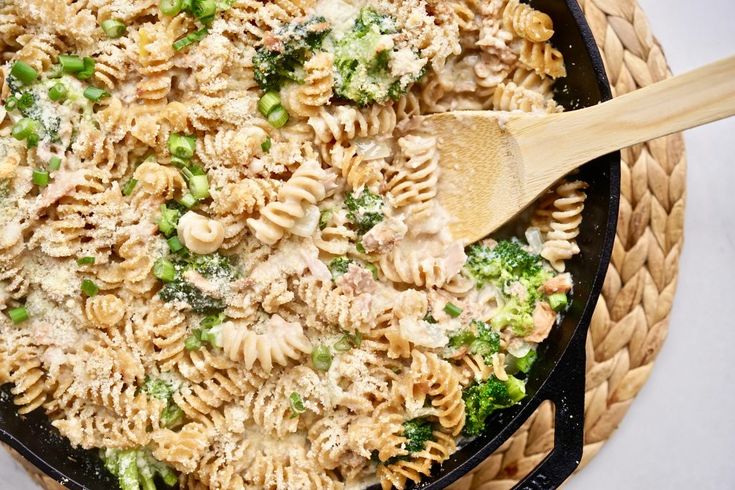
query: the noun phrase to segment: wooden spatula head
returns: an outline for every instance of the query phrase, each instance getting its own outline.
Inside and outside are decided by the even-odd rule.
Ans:
[[[521,211],[525,207],[524,170],[518,146],[512,135],[503,128],[505,115],[501,113],[490,117],[483,111],[459,111],[422,117],[417,127],[420,132],[436,137],[440,156],[441,175],[439,181],[438,200],[452,217],[451,231],[455,239],[470,243],[483,238]]]

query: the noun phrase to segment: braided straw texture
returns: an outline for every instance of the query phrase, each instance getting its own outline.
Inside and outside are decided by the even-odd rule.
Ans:
[[[665,339],[676,284],[683,233],[686,164],[682,136],[675,135],[646,143],[623,151],[621,197],[617,238],[604,287],[593,318],[587,342],[587,368],[585,414],[585,446],[580,469],[596,454],[622,420],[634,398],[648,378],[656,356]],[[645,14],[634,0],[579,0],[601,51],[614,93],[620,95],[669,77],[670,73],[661,47],[651,34]],[[510,488],[541,461],[553,446],[553,408],[548,402],[541,405],[518,432],[473,472],[452,486],[450,490],[498,490]],[[46,490],[64,489],[27,464],[23,465]]]
[[[584,454],[579,469],[583,468],[597,453],[621,422],[633,400],[649,376],[656,356],[665,340],[677,280],[679,259],[683,238],[686,163],[682,135],[674,135],[646,143],[623,151],[620,210],[616,241],[602,293],[593,316],[587,341]],[[635,0],[579,0],[601,51],[614,94],[620,95],[662,80],[671,76],[661,47],[652,35],[645,15]],[[553,447],[554,422],[552,405],[546,401],[512,437],[472,473],[452,486],[450,490],[503,490],[511,487],[537,465]]]

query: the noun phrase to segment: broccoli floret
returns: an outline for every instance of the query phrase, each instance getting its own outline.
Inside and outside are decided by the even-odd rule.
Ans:
[[[161,422],[164,427],[174,427],[183,419],[183,412],[173,400],[173,396],[178,388],[172,379],[168,379],[164,376],[158,377],[154,377],[146,376],[144,383],[140,390],[149,396],[166,402],[166,406],[162,410],[160,416]]]
[[[176,390],[173,382],[162,377],[154,377],[146,376],[142,389],[143,392],[150,396],[164,401],[170,399]]]
[[[177,257],[174,263],[175,273],[174,280],[165,284],[159,292],[159,295],[163,301],[182,301],[188,303],[194,312],[208,315],[220,313],[226,307],[221,299],[208,295],[197,288],[185,279],[185,273],[189,270],[194,270],[206,278],[215,281],[231,281],[237,277],[237,271],[228,257],[216,253],[205,255],[185,254]]]
[[[463,329],[451,336],[450,335],[448,346],[453,349],[459,348],[464,346],[468,348],[470,353],[482,355],[486,362],[491,362],[491,356],[500,351],[500,334],[484,322],[473,320],[470,324],[469,328]]]
[[[404,448],[411,453],[419,452],[425,449],[427,440],[428,441],[434,440],[432,426],[430,422],[421,418],[417,418],[403,423],[403,436],[407,439]]]
[[[499,330],[509,325],[517,335],[527,335],[533,328],[533,311],[537,302],[545,299],[540,289],[544,282],[553,276],[544,266],[541,257],[530,253],[524,249],[518,240],[500,241],[493,249],[483,245],[474,245],[467,250],[468,258],[464,269],[475,281],[480,288],[488,283],[495,285],[502,294],[505,301],[491,320],[494,327]]]
[[[310,17],[305,22],[293,22],[277,30],[272,37],[266,39],[265,46],[257,50],[253,58],[253,62],[255,70],[254,77],[259,86],[265,91],[273,90],[277,91],[286,81],[302,82],[300,71],[309,54],[320,48],[325,37],[331,30],[324,17]]]
[[[384,201],[382,197],[365,189],[361,194],[356,195],[351,192],[345,197],[345,204],[348,210],[347,218],[355,225],[360,233],[364,234],[384,219],[383,208]]]
[[[346,257],[338,257],[333,259],[329,262],[328,267],[332,274],[333,280],[347,273],[349,266],[353,261]]]
[[[172,486],[177,483],[178,477],[172,469],[152,456],[147,449],[131,449],[127,450],[111,449],[101,449],[100,456],[106,469],[117,478],[121,490],[157,490],[155,479],[158,475],[165,485]]]
[[[518,370],[523,373],[527,374],[531,369],[537,358],[537,351],[530,349],[526,355],[520,358],[515,358],[515,365]]]
[[[486,419],[496,410],[509,407],[516,404],[525,397],[525,382],[510,375],[508,381],[503,382],[494,377],[480,383],[473,384],[463,391],[466,417],[463,433],[468,436],[478,435],[484,428]]]
[[[220,330],[218,327],[227,319],[224,313],[218,313],[220,314],[207,316],[201,320],[199,327],[193,330],[191,335],[185,340],[185,348],[190,351],[199,349],[206,343],[215,346],[219,346],[217,341]]]
[[[363,7],[360,12],[351,30],[335,43],[335,65],[337,72],[335,83],[335,93],[340,97],[357,103],[362,106],[373,103],[382,103],[389,99],[397,100],[407,90],[409,85],[423,76],[426,69],[422,68],[415,76],[406,75],[398,77],[391,74],[390,63],[394,51],[393,42],[388,37],[397,33],[395,19],[388,15],[382,14],[369,7]]]

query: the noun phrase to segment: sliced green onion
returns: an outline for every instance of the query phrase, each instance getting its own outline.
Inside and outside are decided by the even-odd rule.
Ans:
[[[201,41],[208,34],[208,30],[206,27],[196,31],[188,34],[182,38],[178,40],[173,43],[173,47],[177,52],[192,44]]]
[[[183,159],[190,159],[194,154],[196,147],[196,136],[185,135],[177,133],[173,133],[169,136],[168,143],[169,152],[174,156]]]
[[[328,346],[320,344],[312,352],[312,362],[314,366],[317,370],[324,371],[328,371],[331,365],[333,357]]]
[[[153,273],[155,277],[165,282],[170,282],[174,280],[175,276],[175,268],[172,262],[164,258],[158,258],[155,262],[153,268]]]
[[[449,302],[445,305],[444,310],[447,314],[453,318],[457,318],[462,312],[462,309],[450,302]]]
[[[565,309],[568,305],[568,301],[567,294],[562,292],[558,292],[548,296],[548,300],[549,304],[554,311],[560,311]]]
[[[87,57],[83,57],[83,69],[74,76],[80,80],[86,80],[92,77],[94,73],[95,69],[95,62],[93,58]]]
[[[186,168],[189,163],[188,160],[177,157],[173,155],[171,157],[171,164],[176,167],[181,169]]]
[[[184,246],[178,238],[177,236],[173,236],[167,240],[167,244],[168,244],[170,250],[175,253],[180,251],[185,248],[184,247]]]
[[[107,19],[101,23],[101,27],[105,33],[109,38],[118,38],[122,36],[126,31],[127,27],[122,21],[115,19]]]
[[[124,196],[130,196],[135,188],[138,182],[137,179],[132,178],[126,182],[122,187],[121,191]]]
[[[16,122],[12,129],[11,133],[14,138],[19,141],[26,140],[30,135],[35,133],[37,126],[37,122],[29,118],[22,118]]]
[[[209,197],[209,184],[208,179],[206,175],[194,175],[189,180],[189,189],[193,197],[198,200],[203,199]]]
[[[281,101],[280,97],[278,93],[274,91],[269,91],[264,94],[259,100],[257,106],[259,111],[263,116],[268,117],[275,109],[281,105]]]
[[[15,109],[17,106],[18,100],[16,97],[12,96],[8,98],[7,98],[4,104],[4,106],[7,111],[11,111]]]
[[[94,264],[96,259],[92,256],[85,256],[77,259],[77,264],[81,266]]]
[[[320,211],[319,228],[320,230],[324,230],[327,226],[332,217],[333,213],[333,210],[329,208]]]
[[[18,324],[23,322],[29,319],[29,313],[25,307],[19,307],[15,308],[9,309],[8,308],[7,313],[9,317],[14,324]]]
[[[267,118],[268,122],[275,128],[280,128],[284,126],[288,122],[289,118],[289,114],[283,106],[279,106],[269,114]]]
[[[32,148],[37,146],[40,140],[40,138],[38,134],[34,132],[34,133],[30,134],[26,140],[27,146],[27,148]]]
[[[177,202],[182,205],[188,209],[191,209],[197,203],[197,199],[190,193],[183,195]]]
[[[84,97],[94,102],[98,102],[102,99],[111,96],[107,91],[94,87],[87,87],[83,93]]]
[[[49,171],[42,169],[34,169],[32,173],[32,181],[34,185],[41,186],[47,186],[49,182]]]
[[[378,280],[378,269],[376,265],[371,263],[368,263],[363,267],[372,273],[374,279]]]
[[[333,345],[334,349],[338,352],[345,352],[350,350],[353,346],[348,335],[343,335],[343,337]]]
[[[357,241],[355,245],[356,251],[359,253],[366,253],[366,251],[361,241]]]
[[[159,0],[159,8],[162,13],[167,16],[175,16],[181,12],[182,8],[182,0]]]
[[[84,294],[88,297],[93,297],[99,292],[99,288],[92,280],[88,279],[84,279],[81,284],[81,289]]]
[[[261,148],[263,151],[267,153],[270,150],[272,145],[272,141],[270,137],[267,137],[261,144]]]
[[[68,74],[81,72],[84,68],[84,61],[79,56],[73,55],[60,55],[59,60],[63,72]]]
[[[33,67],[26,63],[22,61],[16,61],[11,68],[10,74],[17,79],[24,85],[28,85],[34,82],[38,77],[38,73]]]
[[[53,156],[55,157],[51,157],[47,165],[48,170],[51,171],[57,171],[60,169],[62,162],[61,158],[57,156]]]
[[[291,418],[298,417],[302,413],[306,411],[303,400],[300,394],[296,392],[292,392],[289,397],[289,401],[291,413]]]
[[[192,176],[198,176],[207,175],[206,172],[202,166],[198,165],[189,165],[186,172],[184,173],[188,174],[188,179]]]
[[[217,8],[215,0],[192,0],[192,4],[191,9],[194,16],[202,22],[206,24],[212,20],[216,12],[216,8]]]
[[[161,215],[158,221],[158,225],[159,229],[165,236],[169,237],[176,231],[176,227],[180,216],[179,212],[175,209],[168,209],[165,204],[160,206]]]
[[[185,341],[185,349],[188,351],[198,350],[202,347],[202,343],[199,335],[196,331],[190,335]]]

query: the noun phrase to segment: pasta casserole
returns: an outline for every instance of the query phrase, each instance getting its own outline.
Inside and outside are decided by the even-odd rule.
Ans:
[[[96,450],[123,490],[181,487],[187,489],[357,489],[373,485],[402,489],[427,477],[467,439],[482,433],[488,416],[522,401],[538,349],[570,303],[573,281],[564,264],[575,255],[587,184],[578,180],[561,181],[536,203],[525,236],[469,245],[453,240],[436,191],[441,178],[436,137],[411,130],[410,119],[421,114],[458,110],[553,112],[564,110],[554,99],[553,82],[567,74],[562,55],[550,42],[554,32],[551,17],[516,0],[5,0],[0,9],[0,384],[9,383],[19,415],[43,409],[59,432],[77,446]]]

